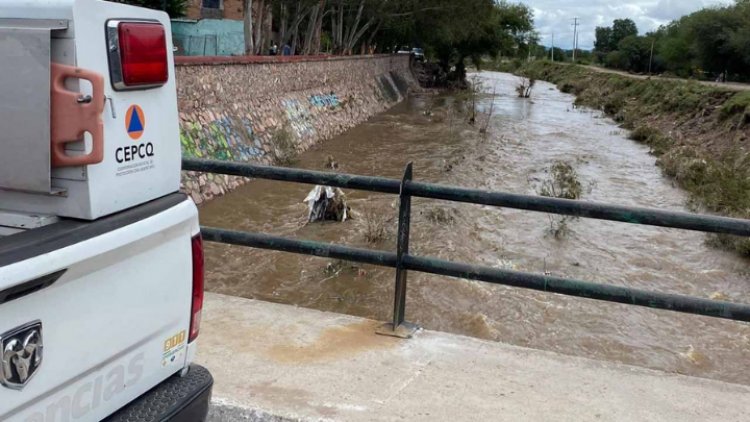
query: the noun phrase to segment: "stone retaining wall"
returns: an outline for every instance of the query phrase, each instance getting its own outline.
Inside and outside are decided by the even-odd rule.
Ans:
[[[402,56],[358,56],[343,58],[322,58],[269,61],[250,58],[179,58],[176,68],[183,156],[271,164],[284,164],[296,155],[317,143],[341,133],[402,100],[410,89],[417,86],[409,67],[409,58]],[[225,193],[244,182],[243,178],[219,175],[184,172],[182,179],[183,189],[199,203]]]

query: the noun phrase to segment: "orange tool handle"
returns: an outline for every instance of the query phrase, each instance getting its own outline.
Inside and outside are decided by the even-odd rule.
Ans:
[[[52,167],[63,167],[96,164],[103,161],[104,149],[103,141],[104,133],[102,115],[104,108],[104,77],[98,73],[71,66],[51,63],[51,163]],[[90,153],[79,155],[67,155],[64,147],[67,143],[83,141],[85,132],[90,132],[92,139],[92,149]],[[65,87],[65,82],[68,78],[88,80],[92,85],[93,89],[91,98],[85,97],[82,93],[69,91]]]

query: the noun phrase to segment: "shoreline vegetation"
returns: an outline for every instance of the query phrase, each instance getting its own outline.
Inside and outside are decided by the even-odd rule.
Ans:
[[[506,63],[486,69],[513,73],[526,78],[548,81],[555,84],[563,92],[576,95],[576,104],[602,111],[631,133],[629,138],[649,146],[663,172],[690,194],[688,206],[692,211],[707,212],[736,218],[750,218],[750,97],[750,91],[739,92],[701,84],[694,81],[664,80],[659,78],[637,79],[621,75],[598,72],[581,66],[555,63],[547,61],[536,61],[529,63]],[[714,246],[735,251],[750,258],[750,239],[727,235],[711,235],[708,242]]]

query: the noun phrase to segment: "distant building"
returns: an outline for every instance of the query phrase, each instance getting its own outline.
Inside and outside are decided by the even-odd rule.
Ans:
[[[243,22],[238,20],[220,19],[206,19],[197,20],[189,19],[172,19],[172,35],[174,44],[177,49],[174,54],[188,56],[231,56],[244,54],[244,39]]]
[[[177,55],[204,56],[227,56],[244,54],[244,30],[243,26],[244,10],[244,0],[188,0],[185,17],[172,20],[172,32]],[[271,26],[272,18],[270,0],[266,4],[263,22],[263,44],[260,48],[261,54],[266,54],[276,35]],[[253,16],[257,22],[260,4],[259,0],[253,0]]]
[[[244,11],[243,0],[189,0],[185,18],[194,20],[207,19],[219,19],[242,20],[244,16]]]

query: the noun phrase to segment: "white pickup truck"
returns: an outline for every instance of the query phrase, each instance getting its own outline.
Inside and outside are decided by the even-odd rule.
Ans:
[[[41,422],[97,421],[203,421],[206,417],[213,381],[207,370],[191,363],[195,354],[203,300],[203,254],[196,206],[179,192],[181,159],[170,21],[165,13],[96,0],[1,0],[0,9],[0,421]]]

